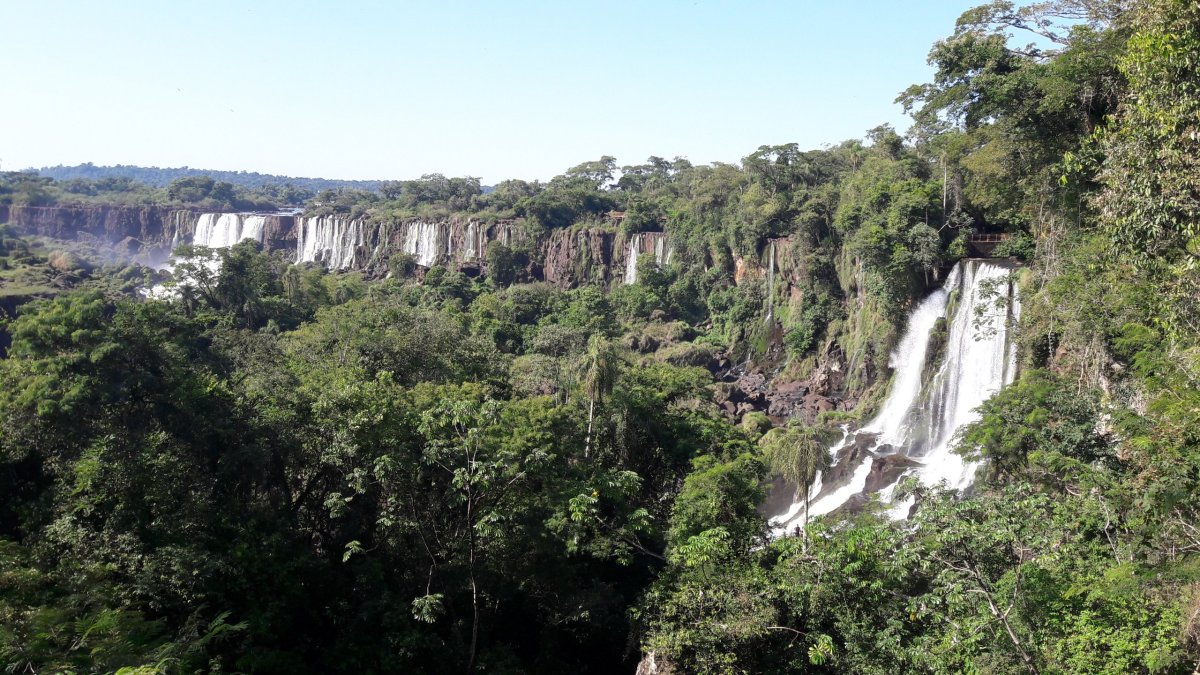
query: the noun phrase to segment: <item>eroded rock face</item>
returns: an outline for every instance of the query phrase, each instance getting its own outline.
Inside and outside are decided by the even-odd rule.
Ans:
[[[487,246],[495,241],[514,248],[526,243],[528,238],[525,228],[515,221],[483,222],[453,218],[433,221],[414,219],[383,223],[337,216],[305,217],[280,213],[276,214],[253,214],[262,236],[256,235],[266,250],[294,253],[295,259],[327,264],[336,259],[338,268],[351,268],[374,274],[385,273],[392,256],[401,253],[419,253],[424,266],[443,265],[474,271],[476,275],[483,269]],[[0,223],[12,223],[23,234],[66,240],[75,240],[111,247],[120,256],[165,260],[177,244],[192,243],[202,212],[157,206],[56,206],[46,207],[0,206]],[[354,234],[351,238],[322,236],[321,226]],[[315,244],[319,238],[322,251],[305,255],[305,244]],[[603,264],[611,264],[611,255],[602,255],[597,259]],[[337,256],[325,249],[337,248]]]
[[[611,232],[594,228],[556,230],[552,232],[545,246],[542,276],[544,280],[563,288],[572,287],[590,281],[610,282],[623,271],[620,265],[614,259],[614,247],[616,235]]]
[[[782,423],[793,417],[799,417],[807,424],[813,424],[821,412],[852,409],[857,402],[856,398],[844,399],[845,375],[845,358],[840,346],[830,343],[812,373],[807,380],[770,380],[760,369],[747,372],[727,368],[728,362],[723,359],[717,361],[715,375],[732,386],[718,388],[715,402],[733,415],[740,415],[741,403],[751,403],[751,410],[757,410]],[[724,406],[730,400],[734,405]]]
[[[11,206],[0,208],[0,222],[9,222],[26,234],[66,240],[89,239],[115,245],[128,237],[148,244],[169,241],[178,210],[155,206],[131,207],[99,206],[77,207],[46,207]]]
[[[798,488],[796,484],[779,475],[772,475],[764,486],[767,496],[765,500],[759,505],[758,510],[764,517],[773,517],[788,510],[798,497]]]

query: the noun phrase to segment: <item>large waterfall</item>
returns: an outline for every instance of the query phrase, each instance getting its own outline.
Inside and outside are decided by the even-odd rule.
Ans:
[[[193,245],[215,248],[227,248],[245,239],[252,239],[261,243],[263,239],[263,234],[266,217],[261,215],[229,213],[205,213],[200,215],[196,223],[192,241]]]
[[[964,425],[978,418],[974,409],[1015,377],[1016,355],[1012,332],[1021,309],[1010,266],[997,261],[969,260],[955,265],[943,287],[924,299],[911,313],[903,337],[891,355],[890,366],[895,370],[889,395],[875,418],[829,450],[835,469],[817,478],[811,490],[810,517],[831,512],[858,495],[876,491],[887,499],[901,475],[915,475],[927,486],[941,482],[960,490],[970,485],[976,467],[952,451],[955,433]],[[772,520],[774,527],[787,529],[802,522],[805,507],[800,501]],[[942,352],[935,369],[926,366],[930,347],[939,344]],[[907,511],[907,503],[895,507],[892,512],[902,518]],[[828,478],[840,472],[838,482]]]
[[[297,230],[297,253],[296,262],[319,262],[334,270],[354,267],[358,258],[359,248],[366,243],[365,224],[361,221],[325,216],[299,219]]]

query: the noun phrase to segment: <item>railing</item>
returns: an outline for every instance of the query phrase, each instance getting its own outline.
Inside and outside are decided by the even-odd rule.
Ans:
[[[985,233],[971,235],[968,240],[968,243],[998,243],[1010,238],[1011,234],[1009,233]]]

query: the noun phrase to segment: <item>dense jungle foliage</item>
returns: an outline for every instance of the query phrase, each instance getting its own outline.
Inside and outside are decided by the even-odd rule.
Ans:
[[[720,673],[1191,673],[1200,665],[1200,21],[1200,7],[1187,0],[1057,0],[1021,7],[999,0],[969,11],[929,55],[937,77],[900,94],[916,123],[905,138],[886,128],[821,151],[766,145],[736,165],[694,166],[680,158],[618,168],[609,157],[580,165],[543,185],[510,180],[485,193],[475,179],[432,177],[314,195],[308,207],[374,218],[457,214],[524,220],[534,233],[586,225],[613,227],[608,211],[623,211],[622,229],[670,231],[679,255],[662,270],[645,258],[638,284],[560,289],[525,278],[511,259],[489,251],[489,274],[476,279],[443,267],[377,281],[290,264],[249,242],[211,252],[220,269],[197,260],[175,299],[146,301],[129,292],[129,271],[52,264],[42,245],[0,229],[0,268],[44,269],[49,283],[3,327],[11,343],[0,370],[0,660],[10,672],[633,672]],[[998,254],[1024,259],[1019,378],[988,402],[960,436],[960,452],[985,461],[970,494],[904,483],[916,506],[909,521],[893,522],[878,501],[857,514],[817,518],[797,535],[772,539],[759,507],[772,474],[802,475],[831,418],[769,434],[765,416],[734,426],[713,405],[713,356],[769,359],[772,340],[786,344],[787,369],[806,373],[831,344],[843,349],[864,392],[885,383],[887,355],[906,311],[958,257],[971,230],[1010,232]],[[761,278],[734,281],[740,260],[761,260],[770,238],[790,237],[804,289],[776,306]],[[65,190],[65,185],[7,173],[0,198]],[[211,198],[216,182],[191,195],[182,184],[171,199]],[[769,305],[780,334],[761,329]]]

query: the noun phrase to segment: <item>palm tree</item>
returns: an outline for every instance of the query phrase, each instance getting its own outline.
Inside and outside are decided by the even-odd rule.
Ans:
[[[585,458],[589,456],[592,437],[596,402],[602,402],[604,396],[611,392],[619,376],[620,357],[613,343],[596,334],[589,341],[588,348],[583,358],[581,372],[584,391],[589,400],[587,433],[585,443]]]
[[[288,299],[293,305],[297,305],[301,289],[301,277],[299,268],[295,265],[289,265],[284,271],[280,278],[286,295]]]
[[[786,430],[781,430],[771,433],[764,437],[764,451],[770,467],[786,479],[797,484],[801,496],[804,501],[804,527],[808,524],[812,483],[818,472],[827,468],[829,456],[824,446],[809,427],[793,427]]]

